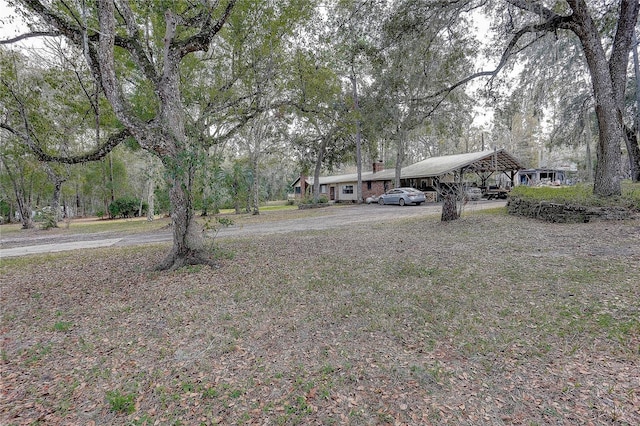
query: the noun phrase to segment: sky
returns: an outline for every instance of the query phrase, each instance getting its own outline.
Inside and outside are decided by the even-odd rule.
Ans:
[[[13,8],[8,6],[7,0],[0,0],[0,40],[5,40],[27,32],[27,26],[17,17]],[[24,48],[33,48],[38,46],[39,42],[35,39],[23,41],[16,43],[16,46]]]
[[[6,0],[0,0],[0,39],[6,39],[18,35],[20,30],[25,29],[24,25],[19,25],[12,20],[12,16],[15,16],[13,9],[9,7]]]

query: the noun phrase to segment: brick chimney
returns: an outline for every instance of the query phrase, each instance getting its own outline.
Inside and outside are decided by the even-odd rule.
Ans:
[[[384,165],[382,161],[380,159],[372,164],[373,173],[376,173],[384,170]]]

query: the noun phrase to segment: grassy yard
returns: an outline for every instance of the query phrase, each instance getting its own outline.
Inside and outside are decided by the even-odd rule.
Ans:
[[[73,219],[68,222],[59,222],[58,227],[46,230],[40,230],[39,223],[35,223],[35,228],[30,230],[23,230],[20,223],[6,224],[0,226],[0,231],[2,238],[23,238],[38,234],[40,236],[46,235],[73,234],[83,234],[107,232],[114,233],[131,233],[148,232],[161,229],[170,223],[170,218],[158,218],[151,222],[149,222],[144,218],[116,219],[110,220],[92,217],[80,218]]]
[[[0,227],[0,238],[23,238],[35,235],[42,237],[48,235],[54,236],[62,234],[67,235],[75,234],[110,233],[133,233],[152,232],[168,226],[171,218],[158,216],[151,222],[147,221],[146,217],[121,219],[104,219],[95,217],[75,218],[67,222],[63,221],[58,223],[58,228],[53,228],[45,231],[39,228],[39,223],[35,223],[35,228],[31,230],[23,230],[20,223],[5,224]],[[272,221],[307,216],[314,214],[320,215],[325,212],[320,211],[311,213],[298,211],[297,205],[288,205],[283,202],[273,202],[260,207],[261,215],[255,216],[251,213],[235,214],[232,209],[224,209],[216,216],[227,218],[237,224],[256,223],[262,221]],[[212,221],[214,216],[208,217],[197,217],[198,222],[204,224],[208,221]]]
[[[168,273],[149,272],[169,246],[102,249],[3,260],[0,265],[1,339],[0,424],[168,425],[229,424],[408,424],[503,425],[590,424],[640,425],[640,225],[637,221],[555,224],[505,216],[501,211],[474,213],[452,223],[440,223],[438,216],[339,229],[219,241],[227,255],[218,268],[192,267]]]

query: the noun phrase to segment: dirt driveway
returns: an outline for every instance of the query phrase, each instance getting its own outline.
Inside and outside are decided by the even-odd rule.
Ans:
[[[357,223],[370,222],[381,223],[415,217],[441,214],[441,204],[430,203],[422,206],[381,206],[376,204],[343,206],[309,210],[307,215],[274,220],[270,220],[268,212],[262,214],[258,222],[230,226],[219,230],[217,238],[227,238],[317,230],[342,227]],[[129,246],[172,241],[171,230],[161,230],[152,232],[128,234],[104,232],[87,234],[71,234],[43,235],[15,238],[0,238],[0,258],[11,257],[40,253],[48,253],[71,250],[113,246]],[[505,201],[482,201],[468,203],[465,207],[465,212],[505,206]]]

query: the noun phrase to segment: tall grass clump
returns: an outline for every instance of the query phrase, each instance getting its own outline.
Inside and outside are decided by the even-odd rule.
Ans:
[[[640,182],[636,182],[624,181],[622,187],[622,198],[628,202],[630,206],[637,210],[640,210]]]

